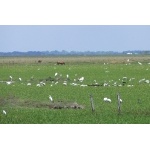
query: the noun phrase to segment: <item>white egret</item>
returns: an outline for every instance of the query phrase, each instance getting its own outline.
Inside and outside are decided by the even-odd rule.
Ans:
[[[23,81],[22,80],[19,76],[19,81]]]
[[[145,78],[144,78],[140,80],[139,79],[139,83],[146,81],[145,80]]]
[[[75,86],[79,85],[80,84],[74,83],[69,84]]]
[[[64,80],[63,85],[65,85],[66,87],[67,83],[66,80],[65,82]]]
[[[111,102],[111,99],[110,99],[106,97],[103,99],[105,102]]]
[[[41,85],[39,84],[35,85],[38,87],[41,87]]]
[[[122,103],[122,99],[120,99],[121,104]]]
[[[58,81],[56,81],[55,84],[58,84]]]
[[[83,87],[87,87],[88,85],[81,84],[80,86]]]
[[[49,95],[49,99],[52,103],[53,101],[53,99],[51,95]]]
[[[46,84],[46,82],[45,84],[42,80],[40,83],[41,86],[45,86]]]
[[[140,62],[137,63],[140,65],[142,65],[142,63]]]
[[[12,81],[7,81],[6,84],[8,85],[12,84]]]
[[[150,80],[145,80],[145,83],[150,83]]]
[[[56,72],[55,75],[55,77],[59,74]]]
[[[83,82],[84,78],[85,77],[82,77],[78,79],[80,82]]]
[[[9,76],[9,77],[12,82],[12,76]]]
[[[7,114],[5,110],[3,110],[3,114],[6,115]]]
[[[27,83],[27,86],[30,86],[31,84],[32,83]]]

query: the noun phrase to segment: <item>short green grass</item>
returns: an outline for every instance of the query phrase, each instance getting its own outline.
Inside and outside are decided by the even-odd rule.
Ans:
[[[139,65],[136,61],[127,66],[125,63],[109,63],[105,65],[101,62],[94,62],[93,57],[91,62],[80,62],[66,63],[66,65],[55,65],[55,63],[32,63],[0,64],[0,81],[8,81],[10,74],[13,78],[14,83],[10,85],[6,85],[6,83],[0,82],[0,123],[3,124],[146,124],[150,123],[150,91],[149,93],[150,84],[145,82],[139,83],[139,80],[143,79],[150,80],[150,66],[147,62],[143,62],[143,65]],[[50,104],[49,95],[53,97],[54,101],[75,102],[84,106],[84,109],[49,109],[41,104]],[[110,86],[96,86],[98,87],[90,86],[85,87],[73,86],[70,84],[76,81],[73,80],[83,76],[85,80],[81,83],[77,81],[75,82],[79,84],[90,85],[96,82],[101,85],[108,82]],[[123,101],[121,105],[121,114],[118,114],[117,105],[117,93],[119,93]],[[90,95],[92,95],[94,100],[95,112],[91,112]],[[120,85],[123,77],[127,77],[127,83],[123,86],[113,86],[113,84]],[[103,101],[104,96],[109,98],[113,101],[110,104]],[[35,86],[42,81],[47,85],[40,87]],[[45,80],[50,77],[56,80],[55,81]],[[3,115],[2,110],[6,110],[7,114]],[[59,80],[54,75],[57,71]],[[67,82],[67,86],[63,85],[65,79]],[[18,77],[22,77],[22,81],[19,81]],[[31,83],[31,86],[27,86],[27,83]],[[136,78],[131,81],[128,81],[132,78]],[[65,76],[69,74],[69,79]],[[58,80],[58,84],[54,83]],[[39,103],[38,107],[35,106]],[[134,86],[127,87],[131,85]]]

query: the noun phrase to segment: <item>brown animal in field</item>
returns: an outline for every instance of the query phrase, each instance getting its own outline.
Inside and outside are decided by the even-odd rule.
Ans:
[[[57,62],[57,65],[65,65],[65,62],[61,61],[62,62]]]
[[[38,63],[41,63],[42,61],[43,60],[38,60]]]

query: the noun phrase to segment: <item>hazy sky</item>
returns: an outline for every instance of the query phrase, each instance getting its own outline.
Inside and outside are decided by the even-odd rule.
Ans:
[[[81,51],[114,51],[137,50],[150,50],[150,26],[124,25],[125,26],[115,25],[59,25],[38,25],[40,26],[14,25],[15,26],[7,25],[8,26],[0,25],[0,52],[25,51],[50,51],[54,50]]]

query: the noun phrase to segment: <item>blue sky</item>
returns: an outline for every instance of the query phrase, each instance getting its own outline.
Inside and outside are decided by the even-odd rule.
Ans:
[[[0,52],[25,51],[50,51],[54,50],[81,51],[115,51],[138,50],[150,50],[150,25],[140,25],[37,25],[39,26],[33,25],[8,25],[6,26],[1,24],[0,29]]]

